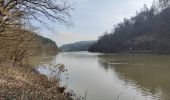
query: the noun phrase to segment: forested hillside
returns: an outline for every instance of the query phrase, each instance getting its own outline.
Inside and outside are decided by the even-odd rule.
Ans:
[[[170,7],[166,0],[165,1],[159,2],[154,1],[152,6],[153,7],[149,8],[145,5],[144,6],[141,10],[141,11],[136,14],[136,16],[132,17],[129,19],[124,18],[124,21],[118,24],[114,27],[112,32],[108,33],[109,32],[105,32],[104,35],[99,38],[97,42],[89,48],[89,51],[94,52],[104,52],[108,53],[113,52],[141,52],[166,53],[170,53]]]
[[[68,52],[81,51],[88,51],[88,49],[91,45],[95,43],[97,41],[82,41],[78,42],[69,44],[66,44],[60,47],[60,50],[63,52]]]
[[[57,53],[58,49],[58,48],[55,42],[47,38],[45,38],[36,34],[37,33],[31,32],[31,31],[20,28],[14,27],[10,27],[6,30],[4,30],[4,33],[7,35],[2,35],[0,38],[1,42],[0,43],[0,61],[4,61],[8,60],[16,62],[20,62],[23,59],[27,57],[36,55],[41,54],[44,52]]]
[[[59,50],[57,49],[59,49],[56,43],[54,43],[56,42],[52,40],[44,37],[40,36],[37,35],[37,39],[39,40],[41,48],[40,53],[41,51],[41,55],[42,53],[47,54],[54,54],[58,53]]]

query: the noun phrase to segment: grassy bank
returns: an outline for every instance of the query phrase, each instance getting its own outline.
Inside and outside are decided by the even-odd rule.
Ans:
[[[0,100],[39,100],[71,100],[71,98],[67,97],[68,93],[62,93],[65,91],[60,87],[58,86],[59,82],[55,80],[49,79],[46,76],[42,75],[41,75],[36,71],[30,67],[19,66],[7,63],[5,64],[0,64]]]

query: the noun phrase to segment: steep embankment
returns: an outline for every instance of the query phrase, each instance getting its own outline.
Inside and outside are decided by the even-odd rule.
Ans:
[[[20,67],[16,65],[11,64],[7,63],[9,64],[0,64],[0,99],[3,100],[9,100],[13,99],[20,100],[71,100],[59,90],[61,90],[61,89],[58,84],[60,83],[56,80],[48,79],[46,76],[38,74],[35,70],[30,67],[26,66]]]

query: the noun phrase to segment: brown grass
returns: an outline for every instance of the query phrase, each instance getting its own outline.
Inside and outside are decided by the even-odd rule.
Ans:
[[[35,70],[30,67],[23,67],[15,66],[11,64],[0,64],[0,100],[9,100],[13,99],[20,100],[66,100],[70,99],[68,98],[63,93],[62,94],[60,89],[62,89],[61,87],[58,87],[58,81],[54,80],[49,80],[46,76],[38,74]],[[60,93],[59,91],[60,90]]]

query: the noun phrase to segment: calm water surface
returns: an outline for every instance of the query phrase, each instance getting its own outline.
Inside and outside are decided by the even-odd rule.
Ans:
[[[38,58],[39,60],[32,59],[34,63],[42,65],[55,64],[61,63],[65,65],[68,70],[69,80],[62,80],[63,84],[67,85],[68,89],[72,89],[76,93],[83,97],[87,89],[87,100],[170,100],[170,55],[158,54],[103,54],[83,52],[76,52],[72,53],[60,53],[56,56],[50,56],[42,57],[44,56]],[[39,71],[44,74],[49,75],[49,69],[43,69],[39,66]]]

